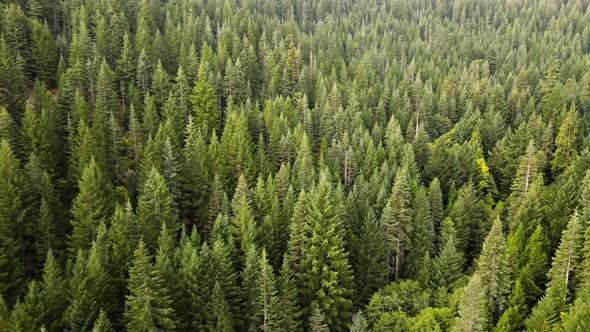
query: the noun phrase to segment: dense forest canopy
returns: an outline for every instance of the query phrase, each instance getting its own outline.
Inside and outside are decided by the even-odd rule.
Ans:
[[[590,4],[585,0],[218,0],[2,0],[0,10],[0,331],[416,331],[590,331]]]

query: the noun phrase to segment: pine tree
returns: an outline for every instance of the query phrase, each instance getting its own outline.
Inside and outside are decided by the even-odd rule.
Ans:
[[[80,249],[88,249],[97,235],[98,226],[102,223],[107,223],[113,210],[112,201],[113,196],[112,191],[112,187],[108,178],[93,158],[90,163],[85,167],[79,182],[79,192],[74,200],[72,210],[72,221],[73,231],[69,238],[69,249],[71,253],[75,253]]]
[[[424,257],[434,254],[434,244],[435,234],[433,221],[430,211],[430,207],[426,191],[422,186],[415,193],[412,203],[412,228],[409,234],[410,242],[409,250],[404,269],[409,276],[415,276],[417,273],[417,269],[421,264]]]
[[[30,45],[31,58],[33,70],[39,79],[49,84],[54,82],[58,62],[56,45],[52,35],[47,26],[36,20],[31,20],[31,47]]]
[[[523,328],[524,320],[527,309],[526,301],[524,291],[519,280],[517,280],[508,299],[508,307],[499,319],[493,331],[495,332],[510,331],[521,331]]]
[[[409,235],[411,217],[410,212],[411,196],[408,170],[402,167],[396,175],[395,182],[390,197],[381,217],[381,221],[385,229],[386,245],[386,264],[388,271],[388,279],[397,281],[400,275],[402,263],[405,254],[406,246],[410,240]]]
[[[6,139],[1,139],[0,145],[0,186],[0,292],[9,304],[13,303],[19,293],[22,286],[24,287],[22,254],[26,244],[24,241],[25,230],[27,226],[27,212],[28,208],[25,204],[26,200],[24,189],[24,179],[19,168],[19,162],[13,153],[11,147]]]
[[[470,279],[462,294],[458,309],[459,316],[456,320],[454,331],[464,331],[466,332],[485,331],[487,322],[485,303],[485,293],[482,286],[483,286],[481,279],[478,274],[474,274]]]
[[[385,236],[381,222],[377,218],[371,208],[366,215],[358,240],[356,238],[353,244],[352,257],[353,265],[355,269],[355,281],[357,294],[355,303],[362,304],[367,304],[370,298],[379,288],[383,287],[386,279],[387,271],[386,267],[383,263],[385,260]]]
[[[545,285],[548,267],[547,246],[547,241],[542,226],[537,226],[536,229],[528,240],[524,250],[524,256],[522,252],[515,253],[515,255],[523,256],[523,262],[518,271],[519,274],[518,279],[521,283],[524,291],[526,300],[528,305],[532,306],[543,293],[543,285]]]
[[[262,273],[260,260],[257,247],[253,244],[249,244],[244,253],[243,257],[243,268],[240,274],[240,278],[241,282],[240,287],[240,303],[242,308],[241,313],[243,329],[247,331],[256,331],[258,326],[257,302],[259,295],[259,290],[257,287],[257,279],[260,275]]]
[[[105,312],[101,310],[99,315],[95,322],[93,327],[92,332],[114,332],[110,321],[107,316]]]
[[[217,281],[214,286],[213,290],[212,301],[212,312],[213,320],[210,329],[215,331],[228,332],[233,331],[233,324],[231,311],[225,295],[223,290],[219,282]]]
[[[232,223],[232,230],[236,243],[238,243],[243,253],[245,253],[250,246],[254,243],[255,231],[254,217],[252,213],[250,195],[245,176],[242,173],[239,178],[238,182],[232,202],[232,210],[233,214]]]
[[[460,251],[464,253],[468,263],[479,254],[484,237],[485,232],[487,228],[487,209],[484,202],[480,199],[479,194],[472,183],[468,183],[460,189],[457,199],[452,206],[449,216],[454,221],[457,232],[457,246]]]
[[[221,120],[220,113],[218,106],[218,99],[216,95],[215,88],[210,82],[205,63],[202,60],[197,73],[197,78],[190,99],[193,106],[193,110],[197,126],[203,128],[205,135],[219,129]]]
[[[505,307],[506,298],[511,287],[511,269],[509,263],[509,258],[506,251],[506,242],[502,230],[502,224],[498,216],[493,224],[491,229],[486,238],[483,245],[482,251],[478,259],[478,274],[481,280],[483,289],[486,295],[488,312],[489,312],[489,322],[494,323],[500,316]]]
[[[301,139],[301,141],[295,162],[293,165],[293,171],[292,173],[294,177],[295,189],[309,191],[313,185],[315,181],[315,170],[314,165],[309,139],[305,133],[304,133]]]
[[[454,289],[458,281],[462,278],[465,260],[461,252],[457,251],[454,237],[450,237],[444,244],[437,256],[432,263],[432,275],[431,277],[434,289],[440,287],[444,287],[449,290]]]
[[[441,223],[443,219],[444,209],[442,192],[440,187],[440,183],[437,177],[431,181],[428,190],[428,199],[430,204],[431,214],[435,231],[440,231]]]
[[[582,229],[578,213],[576,211],[572,216],[568,224],[567,228],[563,231],[560,244],[553,258],[552,265],[547,275],[549,280],[547,284],[546,294],[543,300],[551,302],[555,311],[548,317],[557,317],[560,312],[565,311],[567,303],[570,301],[569,296],[573,287],[572,280],[575,271],[578,267],[578,261],[581,253]]]
[[[69,286],[71,299],[68,307],[64,315],[66,330],[71,331],[90,331],[101,310],[108,312],[112,309],[112,296],[111,279],[106,269],[107,259],[107,248],[104,247],[104,238],[106,235],[106,229],[102,223],[96,242],[93,242],[90,250],[87,255],[82,249],[79,249]]]
[[[368,332],[369,330],[369,326],[367,321],[362,311],[358,311],[353,317],[352,324],[350,328],[350,332]]]
[[[558,174],[564,170],[577,157],[578,153],[576,149],[577,143],[578,121],[576,107],[574,103],[561,125],[557,136],[555,140],[556,148],[553,161],[552,162],[552,169],[555,174]]]
[[[235,272],[232,260],[236,252],[232,250],[233,243],[226,244],[222,239],[216,239],[212,246],[211,258],[212,258],[211,280],[215,280],[215,286],[213,292],[213,298],[212,302],[213,310],[212,321],[209,325],[216,326],[219,330],[222,325],[224,330],[232,330],[237,322],[239,310],[239,291],[237,283],[237,275]]]
[[[310,228],[311,237],[305,244],[304,255],[302,263],[302,270],[298,277],[304,282],[301,290],[303,297],[303,302],[308,318],[312,315],[311,311],[314,306],[325,313],[326,324],[333,329],[344,329],[350,318],[351,297],[353,277],[348,261],[348,253],[345,249],[340,220],[337,219],[333,203],[333,189],[327,178],[327,174],[322,173],[318,185],[310,195],[307,216],[307,222]]]
[[[283,331],[299,331],[301,328],[300,320],[301,316],[301,311],[298,302],[298,290],[295,281],[293,270],[290,266],[287,256],[285,255],[280,273],[277,279],[278,298],[277,327]]]
[[[277,296],[275,276],[271,265],[270,265],[266,254],[266,250],[263,247],[260,259],[260,271],[256,282],[257,294],[257,299],[256,303],[258,323],[258,330],[263,331],[273,331],[280,328],[279,323],[279,299]]]
[[[314,332],[329,332],[330,330],[328,326],[324,321],[325,320],[325,316],[323,312],[318,306],[314,306],[312,310],[313,310],[313,312],[309,319],[309,331]]]
[[[174,311],[171,307],[172,301],[168,295],[168,291],[161,277],[151,262],[151,258],[142,240],[140,241],[138,246],[134,253],[133,263],[129,272],[128,287],[130,294],[126,296],[125,307],[125,316],[128,331],[175,331],[176,324]]]
[[[539,169],[541,166],[540,158],[535,146],[534,141],[531,140],[528,145],[525,154],[521,156],[516,175],[512,184],[509,200],[509,206],[508,219],[510,222],[511,229],[515,229],[517,225],[512,222],[519,208],[530,189],[533,182],[539,175]]]
[[[145,182],[142,187],[142,191],[139,195],[137,209],[137,214],[139,229],[145,242],[145,246],[151,250],[155,248],[156,241],[160,232],[162,225],[166,224],[172,232],[176,232],[179,228],[176,212],[174,208],[172,196],[163,178],[155,168],[152,168]]]
[[[285,256],[285,262],[289,264],[289,268],[295,273],[301,272],[301,263],[305,255],[303,251],[305,248],[305,244],[308,239],[310,234],[307,234],[310,228],[306,222],[306,216],[308,208],[308,196],[305,191],[301,191],[298,197],[297,203],[296,203],[289,228],[289,238],[287,246],[287,250]]]
[[[42,289],[40,302],[43,304],[44,311],[40,319],[48,330],[49,331],[57,331],[61,327],[60,320],[67,306],[67,292],[66,283],[61,268],[53,255],[52,251],[48,251],[43,271],[43,274],[41,284]]]

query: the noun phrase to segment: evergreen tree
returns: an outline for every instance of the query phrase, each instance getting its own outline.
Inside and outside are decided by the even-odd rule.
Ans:
[[[386,264],[388,271],[388,278],[392,280],[397,281],[399,277],[406,247],[410,240],[409,236],[411,224],[411,216],[410,211],[411,195],[407,168],[402,168],[397,173],[392,191],[387,204],[382,214],[381,221],[385,229],[386,247]]]
[[[578,155],[576,148],[577,146],[577,142],[578,122],[576,108],[575,104],[571,106],[571,107],[559,129],[559,132],[555,140],[556,148],[553,161],[552,162],[552,169],[555,174],[557,174],[564,170]]]
[[[355,240],[352,255],[352,259],[355,269],[355,281],[357,294],[355,303],[363,304],[367,303],[374,292],[383,287],[386,279],[387,271],[386,267],[383,263],[385,260],[385,236],[381,222],[377,219],[372,209],[368,212],[363,224],[359,238]]]
[[[30,50],[33,70],[39,79],[49,84],[54,82],[58,62],[56,45],[52,35],[47,26],[36,20],[31,20],[31,43]]]
[[[480,199],[479,194],[472,183],[469,183],[460,189],[457,199],[452,206],[449,216],[454,221],[457,232],[457,246],[460,251],[464,253],[468,263],[479,254],[483,240],[484,235],[487,228],[487,208],[484,202]]]
[[[12,304],[18,295],[24,283],[22,253],[25,248],[26,243],[24,241],[25,231],[27,227],[27,212],[28,208],[25,204],[26,200],[24,189],[24,179],[19,168],[19,161],[14,155],[10,145],[6,139],[1,139],[0,144],[0,185],[0,286],[0,292],[9,304]]]
[[[290,266],[287,256],[285,256],[280,273],[277,279],[278,299],[277,322],[276,326],[283,331],[299,331],[301,328],[300,320],[301,316],[301,311],[298,302],[298,290],[296,285],[293,271]]]
[[[352,324],[350,328],[350,332],[368,332],[369,330],[369,326],[367,321],[362,311],[358,311],[353,317]]]
[[[506,298],[511,287],[511,270],[508,257],[506,250],[506,244],[504,236],[502,232],[502,224],[499,218],[496,219],[484,242],[481,254],[478,259],[478,272],[487,301],[487,306],[489,314],[489,322],[492,323],[496,321],[501,314],[505,307]]]
[[[258,330],[263,331],[271,331],[282,328],[279,324],[279,298],[277,297],[276,284],[275,278],[272,267],[269,263],[266,253],[266,251],[263,247],[260,260],[260,271],[256,282],[257,294],[257,299],[256,303],[258,323]]]
[[[142,192],[139,194],[137,209],[138,228],[145,242],[146,247],[153,250],[155,247],[156,241],[160,232],[162,225],[167,224],[173,233],[179,229],[176,212],[173,203],[173,199],[163,177],[159,173],[156,168],[152,168],[142,188]]]
[[[169,296],[168,291],[161,276],[154,267],[151,262],[151,258],[143,242],[144,241],[140,241],[138,246],[134,253],[133,263],[129,271],[128,288],[130,294],[126,296],[125,307],[125,315],[128,331],[175,331],[176,324],[174,311],[171,307],[172,301]]]
[[[105,312],[101,311],[96,321],[95,322],[93,327],[92,332],[114,332],[113,328],[112,328],[110,320],[107,317]]]
[[[313,309],[313,313],[310,317],[309,322],[309,330],[313,332],[329,332],[329,328],[327,324],[325,324],[324,319],[325,321],[325,316],[322,311],[318,306],[314,306]]]
[[[69,238],[69,248],[71,253],[75,253],[80,249],[88,249],[98,233],[98,226],[102,223],[106,224],[111,216],[113,207],[112,202],[113,197],[111,184],[107,176],[93,158],[90,163],[85,167],[79,182],[79,192],[74,200],[72,210],[72,222],[73,231]]]
[[[218,102],[214,86],[209,81],[209,76],[207,72],[205,63],[202,60],[197,73],[197,78],[190,99],[193,106],[193,110],[197,126],[204,128],[206,134],[215,130],[219,130],[221,121],[220,112],[218,108]]]
[[[302,262],[302,270],[299,276],[303,282],[302,291],[304,307],[308,318],[312,316],[311,310],[314,307],[325,312],[326,324],[334,329],[341,329],[345,327],[350,318],[351,296],[353,277],[348,260],[348,254],[345,250],[340,222],[335,214],[333,202],[333,189],[327,178],[326,174],[322,173],[318,185],[310,195],[306,219],[310,228],[311,238],[305,244],[305,255]]]
[[[462,279],[465,260],[461,252],[456,249],[454,237],[450,237],[444,244],[441,250],[432,263],[432,274],[431,278],[434,288],[440,287],[444,287],[447,289],[453,289],[461,278]]]
[[[232,202],[232,210],[233,214],[232,223],[232,231],[234,235],[236,243],[238,243],[243,253],[246,253],[248,248],[254,243],[255,231],[254,217],[252,215],[250,195],[245,176],[242,174],[239,179]]]
[[[459,316],[456,319],[454,330],[457,331],[485,331],[487,322],[485,303],[485,293],[482,286],[483,286],[481,279],[478,274],[474,274],[470,279],[462,294],[458,309]]]
[[[90,250],[87,255],[82,249],[79,249],[70,283],[70,303],[64,315],[64,321],[67,331],[91,331],[95,320],[96,320],[101,310],[108,312],[112,309],[112,296],[111,279],[106,269],[107,259],[107,248],[105,248],[104,238],[106,231],[103,223],[97,239],[93,242]]]

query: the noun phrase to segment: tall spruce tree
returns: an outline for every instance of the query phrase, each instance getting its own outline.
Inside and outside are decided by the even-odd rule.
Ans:
[[[128,331],[175,331],[176,325],[175,313],[171,306],[172,302],[165,284],[162,277],[154,267],[144,242],[140,240],[137,248],[134,253],[133,263],[129,271],[129,277],[127,282],[129,293],[126,297],[125,306],[125,317]]]
[[[303,304],[307,319],[313,315],[312,310],[315,306],[318,310],[324,311],[326,324],[333,329],[344,329],[350,320],[350,312],[353,281],[353,276],[348,259],[348,253],[345,249],[341,225],[341,221],[337,219],[334,209],[333,196],[333,187],[328,181],[327,174],[323,171],[317,186],[309,196],[309,204],[306,218],[310,229],[311,237],[305,244],[304,255],[302,263],[302,269],[299,275],[302,281]]]

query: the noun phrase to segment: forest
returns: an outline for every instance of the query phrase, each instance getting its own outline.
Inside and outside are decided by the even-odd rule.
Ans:
[[[6,332],[336,331],[373,332],[482,331],[590,331],[590,2],[582,0],[0,0],[0,331]]]

